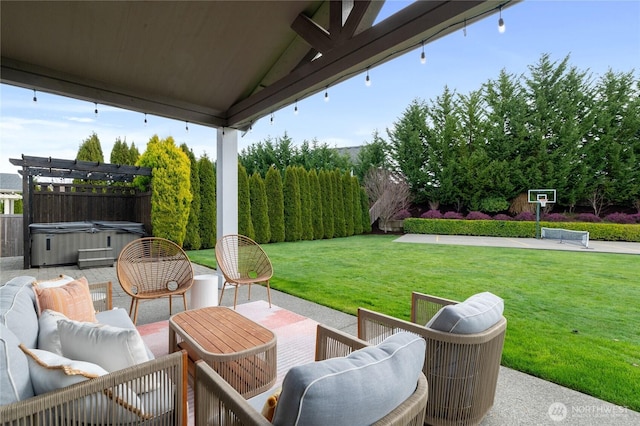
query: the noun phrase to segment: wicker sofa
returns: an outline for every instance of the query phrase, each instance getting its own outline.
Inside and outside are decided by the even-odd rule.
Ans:
[[[35,277],[21,276],[11,280],[0,288],[0,386],[2,390],[0,397],[0,424],[81,424],[90,425],[123,424],[145,424],[164,425],[187,424],[187,366],[186,353],[180,352],[154,359],[147,347],[143,346],[149,360],[116,371],[87,374],[88,369],[80,370],[91,363],[84,362],[40,364],[43,359],[60,360],[58,355],[38,348],[38,336],[41,332],[35,295],[31,285]],[[125,309],[112,309],[111,282],[89,285],[97,320],[102,326],[94,328],[108,329],[104,325],[112,326],[110,330],[136,330]],[[112,347],[103,351],[109,358],[123,351]],[[38,395],[36,388],[63,386]],[[74,349],[89,351],[96,348],[79,347]]]
[[[503,300],[487,292],[472,296],[463,303],[415,292],[412,295],[411,321],[407,321],[369,310],[360,308],[358,312],[358,337],[368,342],[375,343],[397,332],[406,331],[422,336],[428,342],[423,371],[429,384],[430,394],[426,408],[425,423],[432,425],[466,425],[479,424],[489,410],[493,406],[507,323],[502,313]],[[435,324],[436,315],[441,321],[445,315],[437,315],[456,306],[461,308],[463,304],[471,303],[471,311],[466,310],[467,318],[460,316]],[[470,319],[471,327],[464,319]]]
[[[253,400],[247,401],[209,366],[199,360],[196,364],[195,381],[195,408],[196,424],[233,425],[251,425],[294,424],[279,416],[280,407],[292,408],[285,403],[287,389],[291,389],[292,381],[288,381],[297,367],[292,368],[285,377],[272,423],[264,417],[260,409]],[[359,408],[375,410],[377,402],[386,397],[378,392],[395,392],[394,385],[401,381],[402,375],[395,372],[392,380],[386,380],[369,370],[367,374],[376,385],[362,388],[358,393],[351,393],[346,389],[350,386],[331,388],[336,392],[328,392],[333,398],[328,397],[325,401],[326,389],[311,397],[311,384],[299,392],[310,400],[322,395],[318,404],[324,412],[320,415],[310,414],[311,418],[300,420],[301,424],[361,424],[353,421],[349,416],[355,417],[360,420]],[[375,348],[363,341],[342,332],[322,325],[318,325],[316,340],[316,361],[339,362],[329,367],[327,376],[335,376],[338,363],[349,362],[351,358],[360,354],[365,355],[362,351]],[[371,424],[377,425],[422,425],[428,396],[427,382],[420,369],[424,352],[424,341],[420,339],[423,348],[417,363],[417,369],[410,384],[411,394],[388,413]],[[330,411],[340,417],[340,421],[328,421],[324,416]],[[290,411],[302,413],[308,408],[302,408],[302,402],[294,401],[299,404],[298,408]],[[336,400],[346,406],[345,411],[335,407]],[[299,368],[312,368],[321,363],[310,363]],[[397,365],[407,365],[407,359],[398,359]],[[314,377],[310,382],[316,384],[325,378]],[[353,377],[344,377],[351,386],[354,382]],[[417,375],[417,382],[413,381]]]

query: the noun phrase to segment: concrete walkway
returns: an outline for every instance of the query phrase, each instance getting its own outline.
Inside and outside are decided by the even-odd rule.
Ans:
[[[481,424],[485,426],[512,425],[592,425],[635,426],[640,425],[640,413],[618,406],[508,368],[501,367],[494,407],[483,420]],[[64,274],[75,277],[86,276],[89,282],[112,281],[114,294],[114,306],[129,309],[131,299],[124,294],[118,283],[115,267],[85,269],[81,270],[75,266],[40,268],[24,270],[22,257],[0,258],[0,283],[4,283],[15,276],[28,275],[40,279],[52,278]],[[356,317],[280,292],[271,290],[272,302],[275,305],[355,335],[357,334],[357,324]],[[164,299],[140,302],[138,325],[169,319],[168,301]],[[404,235],[396,241],[443,243],[443,237]],[[266,300],[266,292],[263,286],[255,286],[252,290],[252,300]],[[222,305],[233,306],[233,289],[225,291]],[[198,265],[194,265],[196,275],[214,273],[217,271]],[[238,303],[246,302],[247,288],[241,288],[238,298]],[[468,244],[480,245],[478,239],[458,239],[456,244],[461,244],[464,240]],[[173,304],[175,313],[182,310],[182,304],[177,298]],[[491,244],[485,239],[485,245],[504,246],[495,241]],[[635,249],[640,254],[640,244]],[[534,244],[536,240],[524,242]],[[558,244],[552,240],[549,244]]]

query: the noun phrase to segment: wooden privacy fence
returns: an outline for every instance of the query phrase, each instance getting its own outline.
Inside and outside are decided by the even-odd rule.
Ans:
[[[7,257],[22,256],[24,252],[23,231],[23,217],[20,213],[19,215],[0,214],[0,257]]]

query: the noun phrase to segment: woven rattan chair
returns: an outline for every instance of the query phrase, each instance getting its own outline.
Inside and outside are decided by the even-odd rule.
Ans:
[[[429,384],[429,398],[426,408],[425,423],[432,425],[474,425],[479,423],[493,405],[496,389],[507,322],[503,315],[496,324],[483,332],[472,334],[456,334],[439,331],[424,326],[443,306],[459,302],[414,292],[412,296],[411,322],[361,308],[358,311],[358,337],[371,343],[377,343],[390,335],[400,331],[409,331],[421,336],[428,342],[423,371]]]
[[[222,273],[224,278],[224,282],[220,297],[220,304],[227,284],[235,286],[234,305],[234,310],[237,302],[238,287],[242,285],[248,285],[248,301],[251,296],[251,284],[266,283],[269,306],[271,307],[270,288],[269,281],[273,274],[273,270],[272,265],[267,255],[261,247],[254,241],[246,236],[232,234],[224,236],[217,241],[215,248],[216,259],[218,268]]]
[[[272,424],[214,370],[209,365],[202,361],[197,361],[195,369],[195,383],[194,387],[195,409],[195,424],[209,424],[257,426],[267,426]],[[427,403],[429,386],[424,375],[420,374],[416,386],[415,392],[383,418],[374,423],[374,426],[422,426],[424,421],[425,407]],[[343,332],[323,325],[318,325],[316,339],[316,362],[336,357],[343,357],[358,349],[365,347],[367,343]],[[379,384],[384,387],[384,382]]]
[[[192,265],[184,251],[176,244],[166,239],[154,237],[147,237],[134,240],[125,246],[120,253],[117,262],[117,276],[122,288],[132,299],[129,315],[133,315],[133,322],[136,323],[137,319],[139,301],[164,297],[169,297],[169,314],[172,314],[172,296],[182,296],[185,310],[187,309],[186,291],[192,286],[194,274]]]

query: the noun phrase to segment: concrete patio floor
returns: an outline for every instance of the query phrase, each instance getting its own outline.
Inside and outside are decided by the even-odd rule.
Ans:
[[[592,397],[578,392],[505,367],[501,367],[494,406],[480,424],[486,426],[509,425],[604,425],[625,426],[640,425],[640,413]],[[0,258],[0,283],[4,283],[15,276],[28,275],[40,279],[52,278],[62,274],[75,277],[86,276],[89,282],[112,281],[114,294],[113,300],[114,306],[129,309],[131,300],[122,290],[118,283],[115,267],[92,268],[80,270],[74,265],[69,266],[23,269],[23,257]],[[357,334],[357,324],[356,317],[280,292],[271,290],[272,304],[355,335]],[[140,303],[138,325],[169,319],[169,312],[167,298]],[[399,241],[431,243],[443,243],[427,236],[419,237],[405,235]],[[266,289],[261,286],[254,286],[251,300],[266,300]],[[233,289],[225,291],[222,306],[233,306]],[[194,265],[195,275],[216,273],[215,271],[199,265]],[[246,287],[239,290],[238,303],[245,303],[247,299]],[[183,309],[182,301],[174,299],[173,307],[175,314]],[[625,248],[633,251],[620,251],[630,253],[640,253],[640,243]],[[505,246],[506,242],[499,244],[495,241],[490,245]],[[517,241],[508,243],[520,245],[522,242]],[[548,244],[558,244],[550,240]]]

